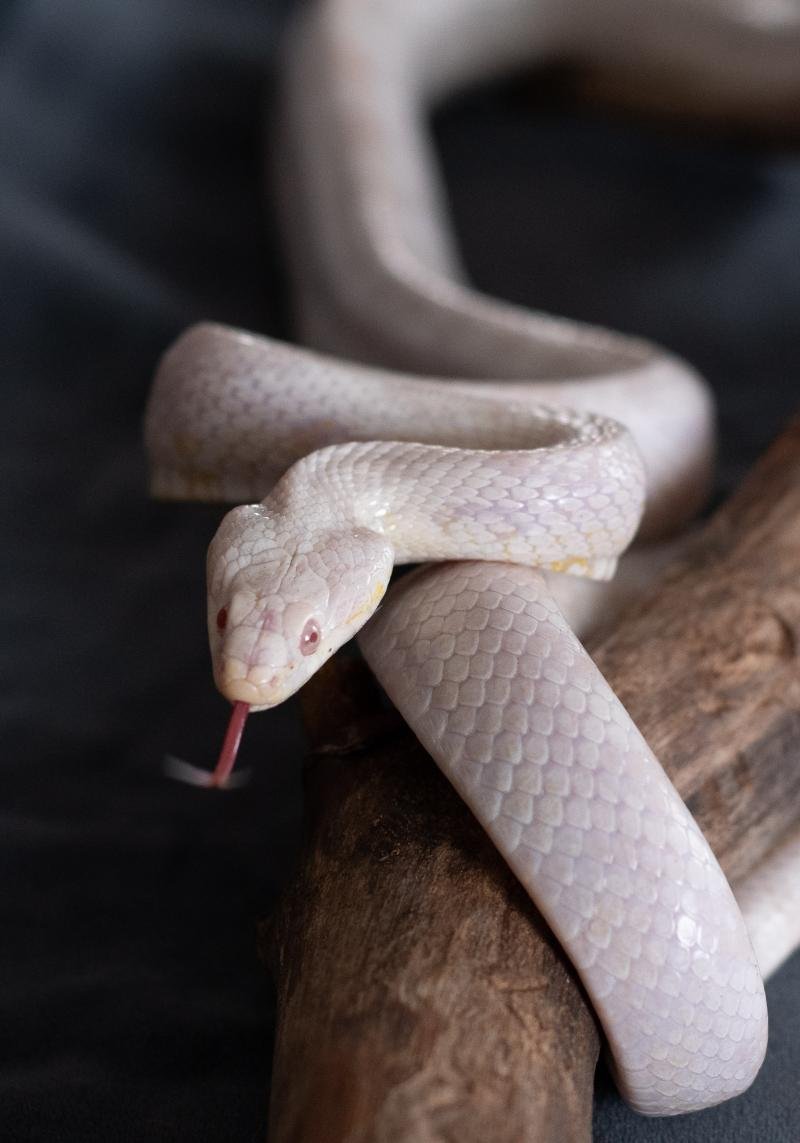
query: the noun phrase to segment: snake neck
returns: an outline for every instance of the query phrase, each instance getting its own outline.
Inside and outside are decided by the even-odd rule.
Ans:
[[[584,449],[555,446],[537,450],[536,464],[531,464],[531,452],[462,450],[403,442],[374,442],[337,445],[310,454],[289,470],[272,494],[285,518],[291,519],[295,528],[318,526],[332,530],[355,529],[378,534],[391,543],[396,563],[474,559],[503,561],[596,578],[612,576],[617,557],[633,537],[639,518],[643,477],[640,459],[627,434],[621,433]]]

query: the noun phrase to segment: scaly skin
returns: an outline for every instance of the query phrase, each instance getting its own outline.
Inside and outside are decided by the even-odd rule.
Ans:
[[[156,490],[174,495],[256,496],[293,459],[264,501],[228,512],[208,552],[208,619],[216,682],[228,699],[266,709],[284,700],[374,615],[395,563],[463,559],[404,579],[360,637],[366,658],[416,733],[490,834],[570,954],[604,1025],[621,1091],[633,1106],[647,1114],[675,1114],[716,1103],[748,1087],[764,1058],[767,1024],[763,986],[742,917],[712,854],[651,752],[569,628],[542,575],[548,570],[598,578],[608,576],[636,530],[645,498],[645,471],[630,435],[616,421],[542,406],[534,387],[501,404],[492,385],[478,393],[428,380],[398,386],[392,375],[345,367],[299,350],[211,326],[189,332],[165,358],[151,396],[146,428]],[[377,430],[378,407],[388,435],[414,439],[363,440]]]
[[[706,495],[713,449],[713,411],[707,388],[688,365],[642,341],[526,310],[481,295],[464,282],[421,110],[458,85],[537,60],[582,59],[660,82],[669,74],[699,105],[734,114],[744,106],[766,120],[797,106],[799,21],[795,9],[744,0],[611,0],[601,5],[575,0],[324,0],[305,7],[285,59],[281,172],[286,239],[302,338],[323,350],[411,373],[369,371],[208,325],[189,331],[165,357],[154,390],[146,425],[155,491],[162,496],[255,501],[279,482],[262,506],[239,509],[225,520],[209,554],[209,623],[216,680],[227,697],[269,707],[292,691],[374,611],[397,559],[464,557],[466,562],[418,572],[394,590],[360,637],[366,656],[416,732],[480,818],[571,954],[606,1028],[622,1093],[646,1114],[669,1114],[709,1105],[744,1089],[758,1070],[767,1034],[763,992],[741,918],[715,861],[642,740],[565,623],[550,593],[585,623],[608,598],[586,593],[584,581],[494,561],[515,560],[604,575],[624,546],[641,475],[629,452],[621,470],[626,501],[591,501],[584,477],[551,483],[553,507],[580,501],[571,536],[556,535],[556,519],[537,520],[537,499],[491,480],[520,474],[500,465],[470,500],[467,453],[462,483],[429,451],[396,443],[529,453],[531,475],[545,455],[540,404],[614,417],[629,427],[648,473],[643,534],[659,538],[685,523]],[[774,857],[766,889],[792,884],[797,842]],[[620,460],[597,454],[603,482]],[[543,547],[532,526],[543,526],[555,549]],[[756,877],[750,897],[763,902],[766,888]]]
[[[733,895],[708,845],[653,754],[563,618],[542,577],[529,568],[465,562],[414,574],[399,584],[392,609],[383,609],[359,639],[369,664],[408,723],[475,814],[551,926],[580,975],[605,1030],[620,1092],[633,1107],[644,1114],[674,1114],[715,1104],[745,1089],[758,1071],[767,1045],[766,1003],[753,949]]]
[[[275,705],[296,691],[321,662],[359,630],[384,595],[393,564],[462,558],[502,560],[593,578],[607,578],[636,530],[644,500],[644,470],[629,434],[616,423],[533,407],[525,418],[531,440],[548,439],[532,456],[531,451],[476,451],[400,442],[347,443],[316,451],[294,465],[261,504],[232,510],[209,548],[208,607],[217,686],[231,699],[262,707]],[[306,647],[302,634],[311,622],[317,625],[318,646]],[[224,609],[224,625],[216,619]]]

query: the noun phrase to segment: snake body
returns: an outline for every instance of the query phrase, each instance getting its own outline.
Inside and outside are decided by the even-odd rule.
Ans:
[[[329,0],[308,9],[293,36],[284,74],[283,210],[303,336],[316,347],[408,373],[354,365],[211,324],[193,328],[166,354],[156,379],[146,418],[154,491],[163,496],[251,502],[227,514],[209,550],[209,628],[216,682],[228,699],[264,708],[283,700],[356,631],[366,659],[407,721],[486,829],[565,946],[603,1023],[618,1084],[630,1105],[647,1114],[673,1114],[715,1104],[747,1088],[764,1058],[767,1024],[763,985],[741,914],[713,855],[646,743],[581,646],[559,604],[581,603],[582,581],[610,576],[642,513],[645,535],[666,535],[688,517],[705,495],[713,446],[713,409],[705,385],[688,365],[644,342],[482,298],[462,280],[428,140],[420,128],[420,108],[462,82],[527,61],[574,54],[677,70],[722,104],[737,90],[768,108],[786,101],[796,87],[796,23],[756,19],[756,6],[659,0],[643,23],[640,4],[485,4],[472,0]],[[395,563],[441,561],[413,572],[383,597]]]
[[[272,707],[293,693],[323,661],[362,627],[361,646],[373,670],[414,731],[473,810],[553,928],[579,971],[607,1033],[620,1088],[633,1106],[651,1115],[683,1111],[718,1102],[747,1087],[761,1064],[766,1044],[766,1008],[758,966],[740,913],[715,858],[663,771],[563,617],[544,574],[606,577],[636,530],[644,500],[644,468],[629,432],[607,418],[544,407],[520,387],[510,403],[488,384],[478,391],[347,366],[274,342],[207,324],[185,334],[164,359],[151,396],[147,423],[155,492],[166,496],[252,500],[275,480],[267,498],[228,512],[208,551],[208,614],[215,678],[225,697],[258,708]],[[375,617],[395,562],[450,561],[404,578]],[[373,439],[381,425],[388,440]]]

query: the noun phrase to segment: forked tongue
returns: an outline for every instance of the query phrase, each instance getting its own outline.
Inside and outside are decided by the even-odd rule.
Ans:
[[[226,785],[234,768],[246,720],[250,710],[250,704],[238,700],[234,704],[216,767],[210,777],[209,786],[214,787],[222,787]]]
[[[246,775],[241,773],[235,777],[231,777],[235,764],[246,720],[250,710],[250,704],[238,700],[233,705],[231,714],[219,756],[214,770],[210,773],[174,757],[168,756],[165,761],[166,771],[169,776],[188,783],[209,788],[231,788],[246,781]]]

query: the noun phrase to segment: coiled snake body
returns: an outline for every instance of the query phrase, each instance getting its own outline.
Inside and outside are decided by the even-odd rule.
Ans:
[[[749,1085],[762,1060],[766,1041],[766,1008],[759,971],[739,910],[712,853],[648,747],[568,626],[541,571],[606,577],[636,529],[644,498],[644,470],[629,433],[612,420],[544,408],[517,391],[513,402],[431,381],[405,382],[215,326],[191,330],[165,357],[151,400],[147,431],[160,495],[251,500],[295,459],[264,501],[231,510],[208,551],[209,626],[216,682],[228,699],[263,709],[282,701],[365,623],[360,643],[370,665],[410,725],[481,821],[570,954],[605,1025],[621,1089],[641,1111],[663,1114],[716,1103]],[[405,577],[372,621],[395,562],[455,560]],[[357,441],[381,428],[390,440]]]
[[[748,1087],[764,1058],[767,1024],[762,981],[740,913],[713,854],[641,736],[583,649],[557,603],[580,591],[579,577],[607,578],[643,516],[647,535],[665,533],[692,512],[707,485],[713,419],[706,387],[686,365],[645,343],[493,303],[458,281],[434,173],[414,116],[420,100],[466,77],[517,61],[536,21],[526,5],[504,0],[503,13],[462,0],[369,6],[362,0],[335,0],[315,7],[295,38],[286,77],[284,202],[304,331],[309,341],[350,356],[466,378],[448,381],[365,368],[209,324],[193,328],[163,358],[146,418],[155,492],[164,496],[252,502],[227,514],[208,552],[209,626],[216,683],[231,701],[262,709],[282,701],[354,633],[385,690],[491,836],[562,942],[582,979],[604,1026],[620,1090],[638,1111],[668,1115],[718,1103]],[[572,23],[544,6],[544,41],[550,49],[569,34],[599,51],[598,22],[587,7],[563,5]],[[403,578],[381,604],[395,562],[429,564]],[[725,53],[709,81],[726,91]],[[437,58],[458,13],[470,15]],[[469,375],[505,375],[507,382],[468,381]],[[684,54],[694,68],[702,57],[694,43]],[[713,18],[729,31],[723,7]]]

